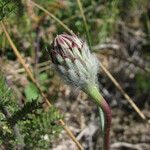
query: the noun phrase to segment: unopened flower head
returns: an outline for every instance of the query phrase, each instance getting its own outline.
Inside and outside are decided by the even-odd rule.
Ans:
[[[84,42],[79,38],[75,35],[73,35],[61,34],[56,37],[53,43],[53,47],[50,53],[51,53],[52,62],[54,63],[58,71],[63,78],[70,83],[82,88],[87,84],[96,84],[97,80],[97,76],[98,68],[99,68],[98,61],[94,54],[91,54],[91,53],[86,43]]]

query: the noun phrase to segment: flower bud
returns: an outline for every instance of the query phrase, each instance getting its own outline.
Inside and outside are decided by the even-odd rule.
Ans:
[[[104,140],[104,148],[102,149],[108,150],[109,148],[109,134],[111,123],[111,111],[107,103],[104,99],[100,93],[98,88],[96,84],[97,82],[97,77],[98,69],[99,67],[97,58],[92,54],[91,53],[86,43],[84,42],[75,35],[73,35],[61,34],[56,37],[53,43],[53,47],[50,53],[51,55],[52,61],[55,65],[58,71],[63,78],[70,83],[80,88],[92,98],[97,105],[101,111],[101,113],[102,129]]]
[[[94,54],[91,54],[89,48],[85,42],[84,42],[79,38],[75,35],[60,34],[62,35],[58,35],[55,39],[52,46],[53,47],[50,53],[51,55],[52,61],[55,65],[58,71],[63,78],[70,83],[82,88],[87,84],[91,84],[95,85],[97,82],[97,76],[99,65],[98,66],[98,61]]]

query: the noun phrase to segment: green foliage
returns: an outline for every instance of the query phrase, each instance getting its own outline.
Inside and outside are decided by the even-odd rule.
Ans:
[[[18,110],[18,107],[15,103],[15,98],[16,98],[10,87],[8,87],[8,85],[6,83],[5,79],[0,71],[0,108],[5,107],[3,106],[8,106],[10,112],[11,110],[12,114],[17,108]]]
[[[40,99],[40,97],[39,92],[36,86],[31,82],[29,82],[29,84],[25,87],[24,92],[26,99],[31,102],[31,101],[36,99]],[[46,73],[42,73],[37,76],[37,77],[40,83],[41,87],[42,90],[45,91],[46,91],[47,87],[48,88],[46,84],[45,83],[45,82],[48,78],[48,74]]]
[[[14,125],[15,124],[20,120],[24,120],[28,119],[28,116],[26,116],[30,113],[32,113],[37,109],[42,109],[42,104],[41,103],[36,101],[36,99],[30,102],[28,102],[21,108],[17,110],[19,111],[17,111],[10,117],[8,121],[10,122],[10,124]]]
[[[51,144],[50,144],[54,137],[59,134],[63,127],[58,125],[58,120],[62,118],[62,117],[54,107],[50,107],[48,111],[44,110],[44,109],[41,102],[37,101],[37,90],[33,84],[29,83],[29,85],[25,91],[26,95],[30,98],[30,101],[26,102],[23,107],[19,107],[16,102],[15,100],[16,98],[13,91],[11,89],[6,83],[5,79],[1,73],[0,74],[0,136],[0,144],[1,146],[8,145],[7,149],[10,150],[17,147],[20,144],[25,147],[23,148],[29,150],[31,149],[34,150],[41,149],[39,150],[46,149],[50,149]],[[47,79],[45,75],[43,75],[42,77],[41,75],[41,80]],[[17,129],[17,134],[16,132]]]
[[[115,0],[113,1],[109,1],[106,3],[106,7],[104,9],[101,13],[101,18],[103,21],[100,27],[100,28],[99,36],[100,42],[104,42],[106,39],[108,37],[114,33],[116,28],[115,26],[117,22],[117,21],[119,18],[119,8],[118,6],[120,1],[119,0]]]
[[[59,134],[62,128],[62,126],[58,126],[57,123],[60,118],[62,118],[63,117],[59,115],[55,108],[52,108],[47,111],[49,112],[44,112],[41,110],[37,110],[33,113],[35,114],[30,114],[28,115],[28,119],[24,121],[20,121],[19,125],[22,126],[23,126],[22,131],[23,134],[25,138],[24,139],[27,146],[25,147],[28,149],[48,149],[50,146],[50,142],[53,138],[55,136]]]
[[[27,100],[30,101],[37,99],[39,95],[39,91],[38,90],[34,84],[30,82],[26,87],[25,86],[24,92]]]
[[[100,126],[103,137],[104,137],[105,131],[105,118],[103,110],[102,111],[101,107],[98,107],[99,115]]]
[[[17,12],[17,14],[22,15],[23,10],[23,6],[21,0],[0,0],[0,20],[1,20],[5,17],[6,17],[12,13]]]
[[[47,78],[49,78],[47,73],[41,73],[41,75],[40,73],[38,77],[41,87],[42,90],[45,91],[48,89],[49,85],[48,85],[44,82],[49,79]]]
[[[41,83],[45,83],[43,82],[48,79],[48,75],[45,73],[41,73],[39,76],[39,81],[40,79]]]
[[[12,91],[8,86],[6,83],[5,79],[1,73],[0,74],[0,113],[1,111],[0,116],[0,145],[7,144],[9,149],[11,149],[16,142],[16,140],[14,134],[13,135],[11,127],[8,121],[9,118],[11,113],[14,113],[18,108],[18,107],[15,103],[15,96]]]
[[[150,89],[150,81],[149,74],[147,74],[137,73],[135,79],[136,77],[137,89],[139,92],[139,93],[143,92],[141,93],[145,92],[148,92]]]

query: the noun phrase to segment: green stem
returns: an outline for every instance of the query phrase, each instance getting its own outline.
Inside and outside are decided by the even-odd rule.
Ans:
[[[97,105],[97,106],[101,108],[104,113],[105,120],[104,127],[104,150],[109,150],[109,137],[111,122],[111,111],[109,106],[105,100],[100,93],[98,88],[95,85],[93,86],[89,84],[87,84],[87,87],[86,85],[84,91],[92,98]]]
[[[102,111],[101,107],[98,107],[99,116],[100,126],[103,137],[104,137],[104,130],[105,122],[103,121],[105,121],[103,109]]]

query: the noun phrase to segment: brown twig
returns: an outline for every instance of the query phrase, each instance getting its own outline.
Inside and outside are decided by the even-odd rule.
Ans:
[[[87,38],[89,45],[90,49],[91,47],[91,41],[89,32],[86,18],[85,17],[84,12],[81,1],[80,0],[76,0],[80,11],[81,15],[82,16],[85,29]]]
[[[48,100],[46,96],[41,89],[39,84],[35,79],[32,73],[30,68],[26,66],[26,65],[23,59],[18,50],[11,39],[11,38],[4,25],[2,21],[1,20],[1,25],[4,32],[6,36],[9,43],[18,59],[18,60],[21,64],[25,70],[27,74],[30,78],[34,84],[35,84],[39,91],[41,95],[44,99],[45,102],[50,108],[52,105],[49,100]],[[73,134],[69,129],[64,121],[62,119],[60,120],[59,120],[61,125],[63,125],[63,127],[69,136],[74,142],[80,150],[84,150],[84,149],[81,145],[77,140]]]
[[[30,3],[43,11],[47,14],[52,18],[59,24],[68,32],[71,34],[73,34],[73,31],[71,30],[60,20],[47,10],[38,4],[30,0]]]
[[[119,90],[129,103],[139,115],[144,121],[146,118],[145,116],[141,111],[136,105],[134,102],[129,96],[123,89],[117,81],[105,67],[100,61],[100,66],[101,68],[104,72],[114,84],[117,88]]]
[[[122,56],[116,55],[112,53],[108,53],[100,52],[100,54],[114,57],[122,61],[124,61],[134,65],[134,66],[139,68],[148,73],[150,73],[150,68],[146,67],[144,64],[141,64],[136,61],[131,60],[130,58],[126,58]]]
[[[109,51],[110,50],[120,50],[120,47],[119,46],[115,44],[113,45],[102,44],[97,46],[91,47],[93,48],[95,53],[103,55],[110,56],[114,57],[122,61],[125,61],[129,63],[135,65],[133,66],[138,67],[144,71],[148,73],[150,73],[150,68],[149,68],[143,64],[140,64],[139,62],[131,60],[130,58],[125,58],[124,56],[115,54],[114,53]]]
[[[38,22],[39,21],[39,17],[34,13],[33,7],[34,6],[30,5],[30,0],[27,0],[26,3],[26,5],[27,11],[30,17],[34,22]]]

